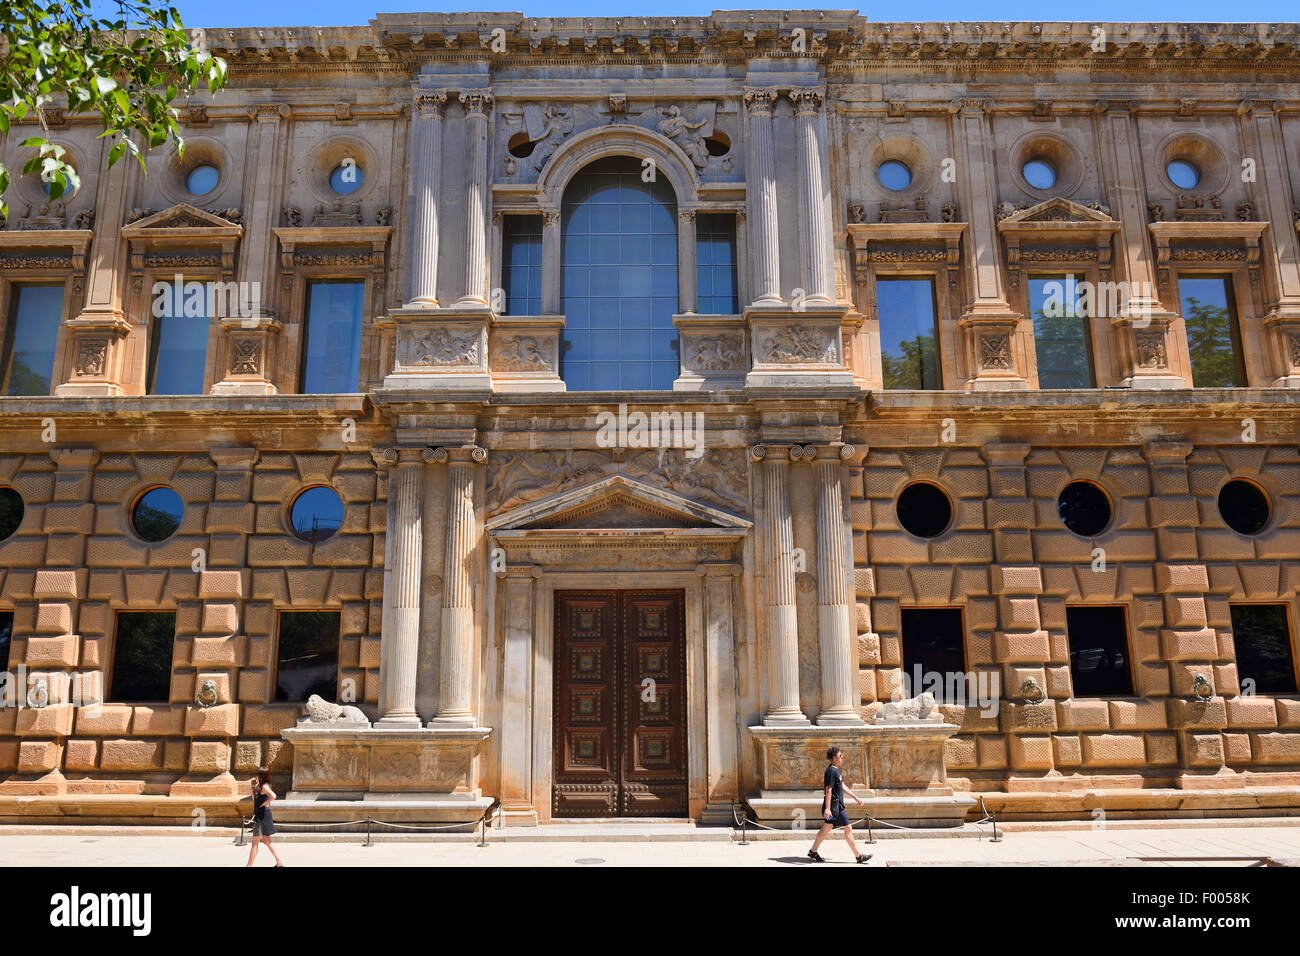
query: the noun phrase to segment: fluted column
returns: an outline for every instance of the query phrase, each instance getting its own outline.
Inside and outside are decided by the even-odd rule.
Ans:
[[[783,302],[780,289],[777,206],[777,190],[775,174],[773,132],[773,109],[777,94],[776,89],[750,89],[745,92],[744,100],[749,112],[748,190],[750,211],[752,218],[752,257],[755,304],[779,304]]]
[[[759,445],[750,450],[754,460],[761,462],[764,492],[763,528],[766,571],[769,710],[763,721],[765,725],[808,724],[799,702],[798,642],[793,561],[793,534],[788,485],[790,463],[788,449],[784,447],[767,447]]]
[[[831,270],[830,258],[832,243],[827,204],[825,200],[822,170],[822,147],[820,131],[821,110],[824,94],[821,89],[796,89],[788,92],[795,109],[796,129],[796,154],[800,236],[801,285],[805,291],[805,301],[811,304],[829,304],[833,302],[830,280]]]
[[[561,258],[561,241],[560,212],[555,210],[544,210],[542,216],[543,221],[542,242],[543,270],[542,277],[542,315],[558,315],[562,313],[560,278],[562,265]]]
[[[477,534],[474,501],[474,482],[477,466],[486,461],[487,453],[482,447],[448,449],[448,474],[440,671],[440,711],[429,726],[439,727],[475,727],[473,684],[475,639],[470,561]]]
[[[493,104],[493,95],[490,89],[461,92],[459,99],[466,112],[468,148],[467,163],[469,170],[466,198],[466,254],[464,291],[457,304],[464,306],[486,306],[487,268],[486,224],[487,220],[487,162],[488,116]]]
[[[849,444],[818,449],[806,446],[803,456],[812,461],[816,485],[816,583],[818,598],[818,626],[821,675],[821,710],[815,722],[819,725],[853,725],[863,723],[856,705],[857,661],[850,604],[852,567],[844,516],[841,460],[851,458],[855,451]]]
[[[408,307],[438,307],[437,294],[439,237],[438,201],[441,191],[441,164],[444,118],[447,95],[445,90],[417,93],[414,99],[413,124],[410,152],[410,161],[414,182],[413,226],[408,286],[409,292]]]
[[[387,727],[420,726],[416,703],[421,583],[422,521],[425,464],[437,459],[437,452],[428,448],[390,448],[381,449],[376,456],[376,462],[393,467],[390,492],[393,502],[388,533],[392,538],[387,582],[391,593],[385,596],[385,613],[382,625],[381,681],[383,690],[383,712],[379,724]]]

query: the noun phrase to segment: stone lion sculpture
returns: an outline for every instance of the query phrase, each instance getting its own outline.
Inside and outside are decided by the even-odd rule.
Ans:
[[[910,722],[935,719],[938,715],[935,709],[935,699],[932,693],[926,692],[912,698],[884,703],[874,716],[874,723],[883,723]]]
[[[311,695],[306,704],[307,714],[298,722],[313,724],[363,724],[370,727],[370,723],[363,712],[355,706],[336,704],[325,700],[318,695]]]

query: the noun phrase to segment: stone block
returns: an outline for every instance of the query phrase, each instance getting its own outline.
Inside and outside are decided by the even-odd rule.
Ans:
[[[995,592],[1004,593],[1037,594],[1043,590],[1041,569],[1035,566],[1025,567],[1010,567],[994,565],[992,569],[992,587]]]
[[[64,602],[42,602],[37,607],[33,631],[39,634],[54,635],[63,635],[70,634],[73,629],[71,604]]]
[[[1168,595],[1172,593],[1199,594],[1209,589],[1208,573],[1204,564],[1171,564],[1161,563],[1156,565],[1157,592]]]
[[[24,662],[28,667],[77,667],[80,649],[78,636],[70,634],[62,637],[44,637],[32,636],[27,639],[27,647]]]
[[[1007,751],[1006,738],[1001,735],[991,735],[981,734],[976,737],[977,757],[978,766],[980,770],[995,770],[1007,768]]]
[[[1110,707],[1106,700],[1061,700],[1056,702],[1060,729],[1082,731],[1110,730]]]
[[[1176,629],[1200,629],[1206,626],[1207,618],[1204,598],[1200,596],[1167,595],[1165,599],[1166,623]]]
[[[945,766],[949,772],[956,770],[972,770],[977,768],[976,742],[974,736],[963,736],[959,735],[946,739],[944,746],[944,754]]]
[[[1232,765],[1240,765],[1249,763],[1252,758],[1250,735],[1246,733],[1232,733],[1224,732],[1222,736],[1225,754],[1225,763]]]
[[[1085,734],[1081,735],[1084,762],[1085,766],[1100,767],[1120,766],[1127,767],[1140,767],[1145,763],[1146,753],[1143,734]]]
[[[239,624],[238,608],[235,603],[208,603],[203,605],[201,629],[204,634],[211,634],[232,635],[238,630]]]
[[[15,720],[15,734],[22,736],[68,736],[72,733],[75,709],[71,703],[50,704],[41,708],[22,707],[17,710]]]
[[[190,662],[196,666],[210,666],[224,665],[232,667],[240,663],[240,653],[243,643],[242,637],[237,636],[215,638],[202,637],[193,639]]]
[[[1015,770],[1048,770],[1053,768],[1053,750],[1051,737],[1046,735],[1018,735],[1008,735],[1008,755],[1011,768]]]
[[[235,773],[250,773],[258,769],[262,764],[265,749],[263,740],[241,740],[236,742],[233,753],[234,769]]]
[[[186,709],[185,735],[191,737],[233,737],[238,735],[239,727],[240,704],[225,704],[204,709],[196,706]]]
[[[294,726],[298,718],[304,712],[302,706],[297,704],[269,704],[262,706],[250,705],[244,706],[244,737],[279,737],[281,730]]]
[[[881,656],[881,641],[879,636],[875,634],[859,634],[856,640],[859,666],[864,667],[873,667],[882,663]],[[377,666],[377,660],[373,663],[368,663],[364,666]],[[366,655],[363,649],[361,660],[366,661]],[[362,645],[364,649],[366,638],[362,638]]]
[[[1000,729],[1006,733],[1046,733],[1057,730],[1056,709],[1049,699],[1037,704],[1017,703],[1003,700],[1000,705]]]
[[[1166,702],[1168,725],[1171,730],[1220,730],[1227,726],[1226,704],[1222,698],[1215,698],[1205,701],[1169,698]]]
[[[106,704],[96,707],[82,707],[76,709],[75,720],[76,734],[84,736],[123,736],[130,732],[133,708],[125,704]]]
[[[63,749],[60,743],[50,740],[22,740],[19,745],[17,769],[20,773],[46,773],[57,769],[61,762]]]
[[[97,768],[99,741],[94,739],[71,739],[67,741],[64,756],[64,768],[68,771],[92,771]]]
[[[1265,764],[1300,764],[1300,733],[1271,732],[1252,734],[1252,753],[1257,762]]]
[[[243,703],[264,703],[268,701],[270,696],[270,671],[266,668],[244,668],[239,671],[239,700]]]
[[[996,632],[994,636],[994,649],[997,661],[1001,663],[1041,663],[1051,659],[1048,632],[1041,630],[1020,632]]]
[[[76,570],[48,569],[36,570],[31,596],[35,599],[74,600],[82,597],[82,572]]]
[[[1169,661],[1212,661],[1217,657],[1218,647],[1216,632],[1208,627],[1192,630],[1171,630],[1165,629],[1160,631],[1163,656]]]
[[[1168,724],[1165,702],[1157,699],[1144,700],[1113,700],[1108,703],[1111,729],[1124,731],[1137,730],[1165,730]]]
[[[1225,756],[1222,735],[1218,733],[1180,733],[1182,741],[1187,765],[1195,768],[1223,766]]]
[[[1274,700],[1278,721],[1278,727],[1288,729],[1300,729],[1300,700],[1290,700],[1278,698]]]
[[[1228,728],[1271,728],[1277,726],[1277,716],[1273,699],[1264,697],[1238,697],[1226,699],[1225,704]]]
[[[187,706],[182,704],[176,705],[140,705],[133,708],[131,733],[136,736],[176,736],[184,733],[185,719]]]
[[[1178,751],[1176,737],[1171,733],[1150,733],[1145,735],[1146,757],[1147,764],[1151,766],[1161,766],[1176,765],[1178,761]]]
[[[1056,767],[1063,768],[1078,767],[1082,762],[1081,742],[1078,735],[1054,735],[1052,738],[1054,746],[1054,761]]]
[[[102,742],[101,759],[101,769],[105,771],[159,771],[163,769],[163,758],[164,752],[163,741],[159,739],[106,739]]]
[[[189,773],[223,773],[230,769],[231,748],[227,743],[215,741],[196,740],[191,743],[189,758]]]

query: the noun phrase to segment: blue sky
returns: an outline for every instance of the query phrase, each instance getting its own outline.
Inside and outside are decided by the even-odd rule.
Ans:
[[[1223,4],[1220,0],[1094,0],[1086,5],[1073,3],[1053,8],[1037,0],[1004,0],[976,5],[948,0],[911,0],[904,8],[870,5],[858,8],[870,19],[916,21],[1011,20],[1169,21],[1213,22],[1217,21],[1288,22],[1296,19],[1296,0],[1260,0],[1242,7]],[[173,0],[189,27],[235,27],[325,25],[363,25],[376,12],[430,11],[428,0],[371,0],[367,3],[339,0]],[[484,0],[436,10],[515,10],[529,16],[704,16],[716,9],[763,9],[771,4],[701,3],[690,0],[620,0],[616,5],[589,0]],[[848,4],[831,4],[829,8],[852,9]]]

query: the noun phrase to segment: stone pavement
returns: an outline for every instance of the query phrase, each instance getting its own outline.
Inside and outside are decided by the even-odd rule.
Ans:
[[[381,841],[363,847],[364,834],[340,834],[324,840],[287,835],[276,846],[288,866],[804,866],[812,834],[763,834],[746,846],[732,840],[728,830],[700,830],[692,840],[684,827],[664,828],[663,838],[646,839],[645,830],[570,825],[540,828],[527,839],[489,831],[489,847],[478,847],[474,835]],[[1109,824],[1103,829],[1012,829],[996,844],[985,838],[886,838],[865,849],[874,855],[869,866],[961,865],[1152,866],[1252,865],[1266,858],[1285,865],[1300,866],[1300,824],[1280,821],[1224,821],[1223,825],[1178,823]],[[128,831],[121,828],[68,828],[0,827],[0,866],[145,866],[223,867],[244,865],[249,849],[234,845],[234,831],[212,829],[198,836],[193,829]],[[831,866],[851,866],[847,848],[837,834],[824,843],[822,854]],[[261,848],[257,865],[271,866],[270,854]],[[865,845],[865,834],[858,833],[859,846]]]

